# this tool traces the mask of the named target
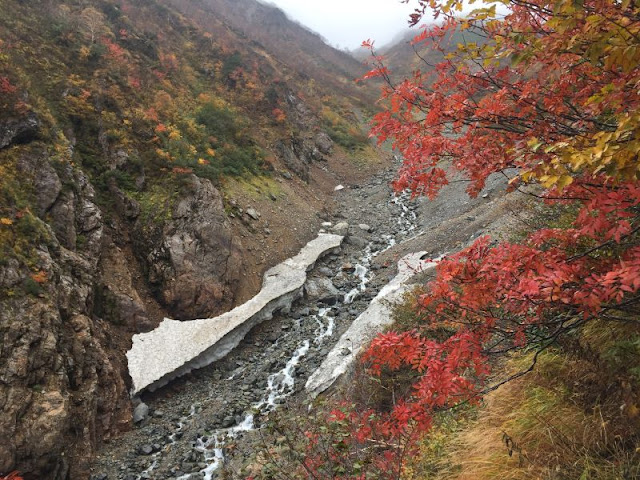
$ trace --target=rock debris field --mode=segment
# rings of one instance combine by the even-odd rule
[[[154,392],[143,393],[134,412],[135,428],[118,439],[104,446],[93,466],[92,480],[182,479],[187,480],[218,478],[225,458],[234,455],[235,446],[242,443],[244,436],[261,425],[268,413],[293,395],[305,394],[305,383],[326,358],[341,336],[379,293],[396,275],[399,256],[410,252],[397,248],[420,239],[421,230],[487,206],[493,191],[504,188],[499,182],[490,183],[486,193],[475,201],[459,200],[463,195],[459,189],[451,189],[436,205],[413,200],[406,195],[394,197],[389,186],[392,175],[391,170],[372,178],[366,186],[345,188],[335,191],[340,206],[333,219],[322,226],[324,231],[345,237],[340,250],[320,258],[308,273],[303,296],[251,329],[228,355],[207,366],[175,380]],[[452,225],[449,240],[467,241],[479,234],[473,230],[486,225],[476,225],[466,216],[467,229]],[[444,245],[425,254],[424,258],[444,253]],[[447,194],[453,206],[447,210]],[[355,352],[344,351],[345,357]],[[237,455],[245,454],[239,447]]]

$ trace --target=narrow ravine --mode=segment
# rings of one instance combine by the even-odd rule
[[[356,297],[366,291],[370,278],[370,261],[379,254],[396,244],[396,237],[406,236],[415,229],[416,213],[406,205],[409,196],[404,194],[391,196],[390,203],[399,207],[400,214],[397,218],[401,228],[396,235],[386,235],[387,245],[381,248],[375,246],[372,241],[367,244],[359,261],[353,268],[352,276],[358,283],[332,307],[322,307],[318,304],[318,311],[307,319],[297,319],[296,329],[300,328],[302,321],[316,320],[318,328],[314,330],[312,339],[304,339],[283,368],[268,376],[265,397],[250,409],[251,413],[245,413],[243,419],[234,427],[218,430],[211,435],[198,438],[196,449],[202,453],[207,466],[200,472],[205,480],[211,480],[213,475],[224,461],[224,447],[227,441],[236,439],[239,433],[250,431],[256,428],[255,415],[264,416],[281,404],[291,395],[295,393],[296,380],[302,380],[296,377],[296,368],[309,350],[312,343],[319,347],[327,339],[333,336],[335,323],[333,311],[353,303]],[[179,477],[180,480],[187,480],[192,476],[189,474]],[[369,230],[364,223],[360,230]]]
[[[393,276],[393,271],[372,265],[372,259],[414,233],[416,228],[415,207],[406,195],[394,196],[388,186],[389,172],[374,179],[368,186],[348,192],[337,192],[351,208],[325,228],[331,232],[348,224],[347,236],[340,253],[329,255],[318,261],[310,273],[308,282],[316,282],[316,288],[308,287],[305,297],[296,302],[289,311],[275,314],[273,318],[254,328],[228,356],[153,393],[143,394],[142,400],[150,406],[149,417],[141,421],[136,429],[123,437],[119,445],[108,446],[95,464],[96,475],[108,474],[110,479],[214,479],[226,456],[233,451],[247,432],[260,427],[269,412],[286,402],[288,397],[302,391],[306,381],[327,355],[340,336],[366,308],[379,291]],[[381,205],[370,200],[381,196],[386,199]]]

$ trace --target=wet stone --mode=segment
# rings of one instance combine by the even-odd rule
[[[141,402],[134,410],[133,415],[133,419],[134,423],[139,423],[145,420],[147,417],[149,413],[149,407],[143,402]]]
[[[319,274],[329,277],[333,275],[333,273],[331,269],[327,267],[319,267],[317,271],[318,271]]]
[[[139,447],[138,452],[141,455],[150,455],[152,454],[154,450],[152,445],[148,444],[146,444]]]
[[[222,423],[222,427],[224,428],[228,428],[232,427],[235,423],[235,418],[232,416],[227,416],[223,419]]]

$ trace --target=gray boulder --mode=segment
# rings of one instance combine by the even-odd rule
[[[315,145],[322,154],[328,155],[332,153],[334,143],[327,133],[323,132],[319,132],[314,139]]]
[[[335,304],[340,294],[337,288],[333,284],[330,279],[323,277],[309,278],[304,287],[305,293],[308,299],[315,301],[318,301],[329,304]]]
[[[343,236],[347,236],[349,229],[349,224],[346,222],[341,222],[335,225],[330,229],[332,233]]]
[[[367,240],[363,238],[358,236],[351,235],[347,237],[345,241],[349,244],[359,248],[364,248],[368,244]]]
[[[149,409],[148,405],[141,401],[135,408],[133,412],[133,423],[139,423],[143,421],[148,417],[149,413]]]
[[[245,214],[251,218],[251,219],[256,220],[256,221],[260,219],[260,213],[255,210],[255,209],[251,207],[246,210]]]

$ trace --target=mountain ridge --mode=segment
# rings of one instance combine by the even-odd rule
[[[360,74],[359,64],[320,42],[317,47],[321,54],[306,46],[295,56],[283,54],[283,46],[258,45],[252,33],[221,19],[225,2],[195,4],[192,13],[179,11],[180,2],[110,0],[25,2],[0,0],[0,275],[0,409],[0,436],[0,473],[20,470],[26,479],[86,478],[89,459],[98,445],[131,426],[130,381],[124,356],[133,334],[153,329],[163,317],[194,318],[225,312],[258,291],[262,272],[293,253],[311,238],[330,209],[335,184],[352,181],[378,169],[383,157],[371,147],[357,120],[373,93],[351,82]],[[274,12],[273,30],[289,21]],[[312,46],[319,37],[305,33],[301,43]],[[207,31],[197,21],[213,18]],[[288,25],[293,36],[301,27]]]

